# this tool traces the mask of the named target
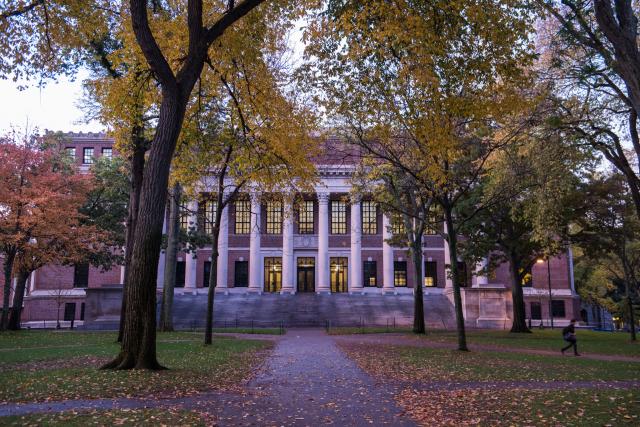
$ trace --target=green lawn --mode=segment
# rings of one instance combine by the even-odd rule
[[[170,409],[130,409],[126,410],[94,411],[81,413],[67,412],[52,414],[35,414],[24,416],[0,417],[0,424],[4,426],[68,426],[72,427],[117,425],[122,426],[156,426],[160,425],[167,426],[204,426],[208,424],[200,415],[194,412]]]
[[[101,371],[96,368],[116,355],[119,347],[115,342],[116,335],[112,333],[22,331],[17,333],[0,333],[0,401],[37,401],[108,397],[139,396],[151,396],[167,393],[174,395],[184,395],[205,390],[234,388],[253,371],[253,367],[262,360],[262,351],[273,345],[269,342],[237,339],[226,337],[216,337],[212,346],[201,345],[201,334],[191,333],[158,333],[158,360],[170,370],[158,372],[134,371]]]
[[[640,380],[640,363],[633,362],[604,361],[564,356],[533,355],[520,353],[488,351],[462,352],[446,349],[425,348],[406,346],[396,346],[365,344],[340,344],[347,354],[356,360],[361,367],[372,374],[408,382],[451,381],[492,381],[496,380],[515,381],[624,380],[629,379]]]
[[[499,330],[466,330],[468,344],[487,345],[557,351],[565,344],[561,336],[561,329],[535,329],[529,334],[517,334]],[[628,356],[640,358],[640,341],[631,342],[627,333],[614,332],[605,332],[586,330],[577,330],[579,350],[584,353]],[[438,342],[457,343],[457,336],[455,331],[435,330],[428,330],[426,336],[416,336],[412,334],[410,328],[362,327],[344,327],[342,328],[333,328],[327,332],[331,335],[369,334],[380,333],[400,333],[431,341]]]

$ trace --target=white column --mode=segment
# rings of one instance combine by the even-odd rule
[[[32,293],[35,289],[35,283],[37,270],[35,270],[31,273],[30,278],[30,283],[29,287],[28,294]]]
[[[488,278],[486,274],[483,270],[488,266],[488,260],[484,257],[481,261],[476,264],[476,275],[475,273],[476,278],[474,287],[479,287],[488,285]]]
[[[228,204],[222,211],[220,221],[220,229],[218,242],[218,246],[217,277],[216,292],[227,292],[228,288],[228,227]]]
[[[157,283],[157,288],[163,288],[164,282],[164,276],[165,262],[166,264],[165,257],[165,250],[161,250],[158,262]],[[166,208],[164,214],[162,233],[166,235],[167,229],[167,221]],[[124,280],[121,281],[124,283]],[[123,268],[124,271],[124,265]]]
[[[393,249],[387,240],[391,238],[392,234],[390,230],[390,220],[387,215],[383,215],[383,293],[394,293],[394,268]]]
[[[329,193],[318,193],[317,195],[319,208],[318,227],[318,253],[317,257],[318,273],[318,278],[317,293],[330,293],[329,267],[329,248],[328,244],[329,236],[328,213],[328,207]]]
[[[189,289],[195,292],[196,284],[197,261],[196,257],[196,253],[187,253],[185,257],[185,290]],[[189,214],[188,225],[190,230],[197,227],[197,213],[198,205],[197,201],[193,200],[188,203]]]
[[[445,288],[452,288],[453,284],[452,280],[449,275],[450,269],[446,266],[451,266],[451,259],[449,245],[445,238],[444,242],[444,251],[445,273]],[[444,223],[444,233],[447,234],[448,232],[447,225],[448,224]]]
[[[293,201],[291,197],[286,197],[284,201],[283,222],[283,226],[282,235],[283,239],[282,260],[282,286],[281,293],[295,293],[294,272],[293,223]]]
[[[260,259],[260,198],[258,194],[252,191],[251,196],[251,211],[250,234],[250,248],[249,271],[249,279],[248,290],[254,292],[261,292],[262,288],[260,281],[260,270],[262,266],[262,263]]]
[[[361,292],[363,287],[362,278],[361,244],[361,214],[360,199],[357,197],[353,197],[351,201],[351,255],[350,260],[351,262],[349,268],[350,272],[349,291],[352,292]]]

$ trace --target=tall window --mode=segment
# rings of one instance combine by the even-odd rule
[[[248,261],[235,261],[234,282],[234,287],[248,287]]]
[[[86,147],[88,148],[83,148],[83,164],[93,164],[94,162],[93,155],[94,157],[94,148],[90,147]]]
[[[198,223],[200,230],[204,232],[205,234],[210,235],[213,233],[213,226],[216,214],[217,208],[217,201],[210,198],[201,200],[199,207],[199,215],[200,217]]]
[[[203,267],[203,287],[209,287],[209,283],[211,271],[211,261],[205,261]],[[214,286],[215,288],[215,283]]]
[[[424,232],[425,235],[433,235],[437,234],[442,222],[440,211],[436,208],[432,207],[429,211],[427,218],[427,225]]]
[[[399,287],[407,287],[407,265],[406,261],[394,261],[394,286]]]
[[[102,148],[102,156],[105,157],[110,160],[113,158],[113,151],[111,147],[104,147],[106,148]]]
[[[251,218],[250,205],[250,200],[235,200],[235,234],[248,234],[250,231],[250,222]]]
[[[467,266],[465,262],[463,261],[458,261],[457,264],[459,275],[459,286],[462,287],[467,287],[469,283],[469,279],[468,275]]]
[[[566,316],[565,311],[565,301],[563,300],[552,300],[552,313],[554,318],[563,318]]]
[[[346,203],[342,201],[337,200],[333,200],[331,203],[331,234],[346,234],[347,230],[346,223]]]
[[[84,288],[88,287],[89,266],[88,262],[74,265],[74,281],[73,286],[79,288]]]
[[[425,268],[424,287],[437,287],[437,263],[434,261],[425,261]]]
[[[178,261],[177,263],[176,261],[175,280],[175,287],[179,288],[183,288],[185,286],[186,266],[186,262],[184,261]]]
[[[188,210],[186,206],[180,205],[179,208],[179,220],[180,228],[185,231],[189,231],[189,214]]]
[[[282,258],[278,257],[264,257],[264,292],[280,292],[282,285]]]
[[[330,257],[330,280],[331,292],[348,292],[348,259],[345,257]]]
[[[268,201],[266,205],[266,234],[282,234],[282,201]]]
[[[541,306],[540,302],[531,302],[530,305],[530,316],[532,320],[540,320],[542,319],[541,312]]]
[[[76,148],[74,147],[68,147],[66,148],[65,149],[66,153],[70,160],[74,161],[75,163],[76,157]]]
[[[366,287],[377,287],[376,261],[363,261],[363,285]]]
[[[363,201],[361,205],[362,211],[362,233],[364,234],[373,235],[377,234],[377,206],[375,202],[371,201]]]
[[[314,234],[314,202],[311,200],[305,200],[300,203],[299,207],[298,230],[299,234]]]
[[[402,216],[398,214],[394,214],[391,218],[391,222],[392,234],[395,236],[404,237],[406,233],[406,230]]]

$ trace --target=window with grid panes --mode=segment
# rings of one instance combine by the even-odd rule
[[[399,287],[407,287],[407,265],[406,261],[394,261],[394,286]]]
[[[440,227],[441,221],[442,223],[441,217],[439,211],[435,208],[430,208],[427,218],[427,222],[424,233],[426,235],[436,235]]]
[[[113,152],[112,148],[108,147],[104,147],[106,148],[102,148],[102,156],[110,160],[113,158]]]
[[[250,205],[250,200],[235,200],[235,234],[248,234],[250,231],[250,222],[251,218]]]
[[[266,205],[266,234],[282,234],[282,201],[268,201]]]
[[[83,148],[83,164],[93,164],[94,162],[94,157],[93,159],[94,153],[94,148]]]
[[[212,234],[213,230],[213,226],[216,214],[217,208],[217,201],[210,199],[206,199],[201,202],[203,206],[202,211],[202,222],[201,229],[208,235]]]
[[[346,204],[344,201],[334,200],[331,203],[331,234],[346,234],[347,230],[346,217]]]
[[[391,223],[392,233],[394,236],[405,237],[406,232],[406,228],[405,228],[402,216],[398,214],[394,214],[391,219]]]
[[[371,201],[363,201],[361,205],[362,213],[362,234],[373,235],[377,234],[377,206],[375,202]]]
[[[314,202],[311,200],[304,200],[300,203],[299,207],[298,230],[299,234],[314,234]]]
[[[183,230],[188,231],[189,229],[189,214],[188,210],[186,206],[180,205],[179,208],[179,218],[180,228]]]

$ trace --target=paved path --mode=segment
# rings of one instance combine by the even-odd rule
[[[248,383],[244,394],[205,393],[186,398],[164,399],[107,399],[21,404],[11,404],[0,406],[0,416],[75,410],[166,407],[171,406],[199,411],[211,415],[219,426],[248,426],[252,425],[285,426],[313,426],[330,424],[344,426],[384,425],[401,426],[415,426],[414,422],[404,415],[393,399],[395,387],[377,382],[359,368],[336,347],[332,338],[326,335],[323,330],[289,330],[287,334],[278,338],[276,347],[254,378]],[[260,339],[256,334],[249,338]]]
[[[432,341],[426,338],[405,334],[389,333],[387,334],[363,334],[337,335],[333,337],[338,342],[389,345],[400,345],[416,347],[432,348],[453,349],[457,348],[457,343],[451,342],[442,342]],[[468,346],[471,351],[490,351],[516,353],[550,356],[562,356],[560,351],[554,351],[483,344],[469,344]],[[619,355],[594,354],[581,352],[581,358],[588,359],[607,361],[636,362],[640,363],[640,357],[635,357]],[[566,352],[565,357],[573,357],[572,353]]]
[[[278,343],[269,359],[254,379],[248,385],[248,395],[242,399],[228,398],[221,409],[219,402],[197,401],[185,406],[205,412],[213,412],[209,409],[219,410],[218,419],[220,425],[238,426],[253,425],[308,426],[327,424],[346,426],[380,425],[409,426],[416,425],[403,414],[393,399],[395,388],[377,383],[359,368],[338,349],[331,338],[321,330],[290,330]]]

